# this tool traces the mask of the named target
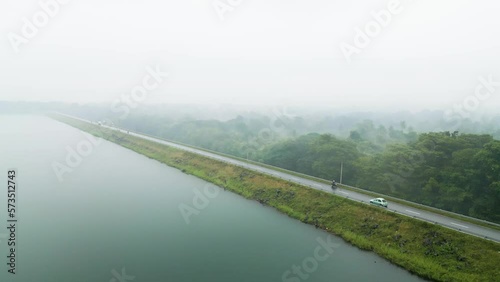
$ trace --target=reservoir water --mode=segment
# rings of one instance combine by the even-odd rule
[[[210,185],[204,181],[107,141],[90,138],[88,134],[43,116],[0,116],[0,281],[13,282],[74,282],[83,281],[122,282],[126,281],[143,282],[169,281],[178,282],[215,281],[219,282],[314,281],[423,281],[372,253],[359,250],[334,236],[281,214],[272,209]],[[8,257],[10,253],[7,208],[7,170],[16,169],[16,183],[15,274],[9,273]]]

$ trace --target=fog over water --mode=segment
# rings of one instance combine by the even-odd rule
[[[125,1],[13,0],[0,2],[0,176],[17,182],[17,193],[0,186],[0,192],[0,282],[103,281],[116,282],[191,281],[421,281],[417,277],[370,252],[364,252],[320,230],[175,169],[49,118],[53,113],[68,115],[134,134],[143,134],[218,153],[226,156],[304,174],[342,185],[324,184],[329,193],[368,203],[375,194],[395,202],[411,201],[422,206],[401,204],[398,213],[461,230],[482,238],[499,238],[491,223],[500,223],[500,38],[498,34],[500,1],[364,0],[340,1],[322,0],[257,0]],[[413,221],[370,225],[345,215],[352,224],[342,225],[357,245],[378,241],[373,250],[423,276],[444,279],[499,276],[490,265],[497,250],[483,242],[440,237],[434,233],[410,232]],[[12,277],[4,268],[15,258],[18,275]],[[9,248],[7,237],[17,236],[17,253]],[[435,208],[456,214],[449,217],[429,212]],[[7,204],[15,198],[17,220]],[[390,234],[373,240],[373,229]],[[357,196],[343,184],[363,189]],[[374,213],[375,220],[385,221],[386,213]],[[312,223],[310,208],[300,211]],[[207,189],[218,195],[207,197]],[[334,208],[329,211],[339,217]]]
[[[331,281],[332,277],[339,281],[371,281],[380,273],[384,273],[384,281],[422,281],[371,253],[361,251],[322,231],[229,192],[107,141],[99,142],[73,171],[64,175],[63,181],[59,182],[52,168],[52,162],[63,162],[66,155],[65,146],[77,147],[79,143],[90,138],[81,131],[47,118],[32,116],[0,116],[0,126],[5,129],[0,135],[0,171],[17,168],[18,187],[17,274],[14,276],[6,272],[2,262],[0,281],[18,282],[45,281],[110,281],[117,272],[136,277],[133,281],[282,281],[282,275],[294,265],[301,265],[324,242],[331,242],[330,248],[321,249],[320,256],[325,257],[309,275],[308,281]],[[213,196],[208,206],[186,221],[179,209],[180,204],[192,206],[196,192],[206,193],[207,188]],[[0,257],[6,257],[7,242],[3,239],[0,243]],[[5,209],[6,193],[0,193],[0,208]],[[6,222],[6,215],[1,213],[0,222]],[[289,274],[290,280],[298,275]]]

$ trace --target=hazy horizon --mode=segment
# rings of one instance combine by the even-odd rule
[[[0,273],[1,282],[54,281],[174,281],[178,282],[213,281],[295,281],[399,281],[497,281],[499,276],[500,232],[500,45],[500,1],[363,0],[345,1],[253,0],[130,1],[12,0],[0,2],[0,170],[3,174],[4,192],[0,194],[0,219],[5,225],[0,234],[0,255],[4,260]]]
[[[3,2],[0,6],[0,33],[5,34],[0,41],[0,85],[1,101],[59,101],[73,103],[112,103],[141,84],[151,68],[169,74],[140,102],[145,104],[174,103],[257,105],[298,105],[330,107],[348,110],[449,110],[473,95],[482,78],[500,81],[499,66],[500,39],[494,36],[500,20],[496,15],[498,4],[491,1],[460,3],[453,1],[355,1],[341,4],[320,0],[314,2],[280,1],[269,3],[262,1],[243,2],[222,13],[214,8],[215,1],[200,1],[167,3],[156,1],[134,3],[85,1],[42,7],[37,1]],[[364,30],[373,23],[379,23],[380,32],[370,36],[365,48],[355,44],[356,38],[362,41],[357,29]],[[491,95],[486,102],[482,102],[475,108],[479,112],[495,112],[500,104],[500,95]],[[342,48],[346,44],[359,49],[347,59]],[[397,4],[392,14],[386,14],[392,2]],[[43,13],[51,14],[44,23]],[[30,23],[36,31],[30,30]]]

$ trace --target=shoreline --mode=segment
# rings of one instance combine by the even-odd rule
[[[437,281],[493,281],[500,276],[500,271],[495,262],[500,260],[500,244],[489,241],[387,211],[383,209],[354,202],[344,198],[270,176],[235,166],[126,134],[58,115],[51,118],[112,142],[187,173],[208,181],[249,199],[274,208],[280,212],[342,238],[347,242],[363,250],[371,251],[393,263],[422,278]]]

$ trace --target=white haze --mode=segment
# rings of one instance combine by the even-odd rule
[[[363,27],[372,17],[369,12],[383,10],[389,1],[367,0],[342,1],[322,0],[244,0],[221,22],[212,5],[214,0],[69,1],[49,23],[15,53],[8,38],[10,32],[20,33],[24,17],[31,18],[40,8],[38,1],[9,0],[0,2],[0,100],[19,101],[112,102],[140,83],[145,74],[145,67],[159,65],[171,74],[164,84],[149,95],[145,103],[214,103],[258,105],[286,104],[293,105],[318,105],[357,110],[364,109],[418,110],[423,109],[448,109],[473,94],[479,77],[491,75],[500,82],[499,1],[429,1],[400,1],[404,8],[379,35],[348,64],[339,47],[342,41],[352,44],[355,27]],[[480,105],[480,111],[495,110],[500,107],[500,87],[490,99]]]

